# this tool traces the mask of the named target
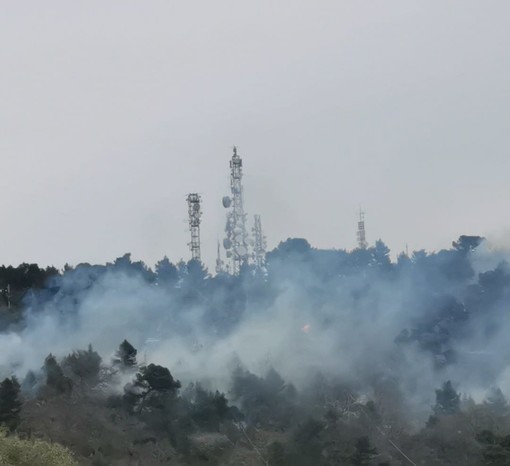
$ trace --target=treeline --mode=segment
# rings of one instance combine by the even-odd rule
[[[20,309],[39,309],[49,302],[64,315],[72,315],[79,307],[86,293],[109,273],[121,274],[138,280],[143,284],[154,286],[172,293],[169,311],[177,317],[190,308],[202,308],[204,323],[209,331],[220,336],[231,333],[248,312],[269,308],[287,286],[294,286],[305,297],[310,308],[319,309],[333,305],[345,305],[364,313],[367,299],[377,299],[377,287],[384,286],[393,287],[396,291],[404,281],[412,296],[407,304],[413,311],[413,322],[403,322],[400,331],[394,337],[398,345],[417,345],[433,354],[438,367],[454,363],[456,356],[453,340],[464,337],[466,326],[477,317],[489,318],[500,301],[510,294],[510,273],[507,263],[503,261],[494,269],[475,276],[470,259],[472,251],[481,243],[482,238],[475,236],[461,236],[451,249],[432,253],[417,250],[410,256],[401,253],[395,263],[391,261],[388,247],[379,239],[373,247],[351,251],[314,249],[305,239],[289,239],[267,254],[265,269],[259,270],[251,266],[243,267],[238,277],[223,273],[212,276],[199,261],[171,263],[166,257],[157,263],[153,270],[141,261],[132,261],[129,253],[105,265],[80,264],[75,267],[66,266],[61,273],[52,267],[41,269],[36,265],[23,264],[16,268],[3,266],[0,270],[0,283],[11,285],[11,293],[21,289],[24,293],[17,303]],[[12,321],[3,317],[0,322],[5,329]]]
[[[48,284],[49,280],[54,276],[59,275],[59,271],[55,267],[49,266],[45,268],[41,268],[36,264],[22,263],[16,267],[4,265],[0,266],[0,288],[4,289],[9,285],[13,291],[20,291],[32,288],[41,288]]]

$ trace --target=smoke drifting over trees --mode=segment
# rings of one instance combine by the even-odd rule
[[[171,458],[178,464],[201,464],[205,457],[212,464],[235,464],[233,457],[245,451],[247,464],[304,465],[508,464],[510,418],[506,398],[510,393],[507,305],[510,297],[510,272],[505,251],[478,237],[462,236],[447,250],[431,253],[416,251],[409,257],[403,253],[392,263],[387,246],[380,240],[372,247],[350,251],[314,249],[305,239],[288,239],[266,255],[266,271],[246,266],[237,277],[221,273],[213,276],[197,261],[173,264],[165,258],[152,270],[141,262],[133,262],[128,254],[107,265],[80,264],[60,272],[31,265],[0,268],[0,284],[12,283],[12,308],[1,307],[0,362],[0,418],[7,428],[23,433],[41,428],[44,416],[41,399],[55,410],[75,410],[76,419],[82,419],[85,405],[98,415],[82,422],[103,422],[104,436],[112,438],[110,448],[95,440],[88,443],[89,452],[74,450],[84,465],[93,459],[110,464],[130,464],[122,455],[131,448],[138,459],[157,448],[161,455],[159,465]],[[74,440],[53,430],[50,437],[73,450]],[[121,440],[116,429],[135,421]]]

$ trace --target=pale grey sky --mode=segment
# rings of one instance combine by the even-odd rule
[[[393,250],[448,247],[459,234],[489,234],[510,231],[508,210],[510,161],[510,2],[505,0],[265,1],[103,1],[40,1],[0,2],[0,187],[3,215],[0,230],[0,263],[31,261],[48,264],[109,261],[127,251],[151,264],[166,254],[172,261],[189,257],[185,194],[197,191],[203,195],[203,257],[212,267],[217,237],[221,239],[225,220],[220,198],[227,193],[231,146],[237,144],[245,166],[245,195],[248,214],[261,213],[270,248],[286,237],[305,237],[316,247],[354,248],[358,206],[366,210],[368,241],[382,237]]]

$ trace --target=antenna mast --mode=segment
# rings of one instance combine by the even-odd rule
[[[254,215],[254,226],[252,230],[254,236],[253,255],[255,262],[256,267],[259,269],[263,269],[265,265],[266,248],[267,248],[266,238],[263,234],[260,215]]]
[[[225,226],[226,237],[222,243],[227,251],[227,257],[232,259],[232,274],[238,275],[243,264],[247,263],[248,259],[248,235],[246,229],[246,216],[244,212],[243,201],[242,172],[242,160],[237,153],[237,149],[235,145],[233,149],[233,155],[230,164],[231,174],[230,179],[231,197],[227,196],[223,197],[223,206],[228,209],[226,227]]]
[[[368,245],[366,239],[365,220],[364,222],[365,213],[360,209],[358,225],[357,236],[358,248],[361,249],[366,249]]]
[[[217,274],[223,273],[223,262],[221,258],[221,256],[220,243],[218,239],[217,248],[217,254],[216,265],[215,269]]]
[[[201,197],[196,193],[190,193],[187,197],[188,210],[189,218],[189,224],[191,236],[191,242],[188,244],[190,248],[192,255],[192,260],[201,261],[200,238],[200,219],[202,214],[201,207]]]

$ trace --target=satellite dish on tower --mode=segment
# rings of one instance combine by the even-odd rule
[[[239,246],[235,251],[238,256],[245,256],[247,253],[247,249],[243,246]]]
[[[229,208],[231,205],[232,201],[230,197],[228,196],[224,196],[222,199],[222,203],[224,208]]]

